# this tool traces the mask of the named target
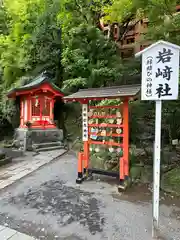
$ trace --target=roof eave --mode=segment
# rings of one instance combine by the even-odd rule
[[[70,97],[72,96],[63,97],[63,100],[68,101],[76,101],[91,100],[96,100],[100,99],[98,100],[107,99],[114,99],[121,98],[119,99],[130,98],[137,98],[139,94],[139,92],[136,94],[127,95],[115,96],[104,96],[96,97],[98,96],[94,97],[72,97],[74,96]]]
[[[40,83],[35,85],[32,87],[25,87],[25,86],[21,88],[15,88],[11,90],[7,93],[8,98],[14,98],[16,95],[16,93],[19,93],[19,95],[23,95],[23,92],[27,91],[32,90],[32,91],[36,89],[45,83],[48,83],[57,94],[58,95],[62,97],[65,95],[58,87],[56,88],[53,83],[50,82],[46,79],[44,80]]]
[[[27,90],[36,88],[42,84],[47,80],[45,78],[42,82],[31,87],[26,87],[26,85],[23,86],[18,88],[11,89],[11,90],[7,92],[7,96],[10,97],[14,92],[14,94],[18,92],[22,92]]]

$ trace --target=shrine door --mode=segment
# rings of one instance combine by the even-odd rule
[[[51,123],[50,115],[51,111],[51,98],[50,98],[46,96],[36,96],[32,98],[32,120],[34,124],[43,125],[47,125]]]

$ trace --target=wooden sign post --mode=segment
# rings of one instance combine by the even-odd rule
[[[171,43],[163,41],[158,41],[135,55],[137,57],[142,55],[142,70],[141,93],[141,100],[151,100],[155,101],[156,105],[155,114],[155,133],[154,156],[154,161],[153,170],[154,174],[153,181],[153,209],[152,234],[155,238],[159,227],[159,209],[160,175],[160,170],[161,148],[161,120],[162,104],[162,100],[175,100],[178,98],[179,80],[179,55],[180,47]]]

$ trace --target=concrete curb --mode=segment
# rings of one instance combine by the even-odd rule
[[[21,239],[26,240],[38,240],[33,237],[17,231],[8,227],[2,226],[0,224],[0,239],[7,240],[9,239],[10,240],[10,239],[13,240]]]

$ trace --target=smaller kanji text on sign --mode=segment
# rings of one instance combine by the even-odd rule
[[[161,44],[153,46],[143,53],[142,54],[142,77],[141,100],[174,100],[178,98],[178,93],[179,71],[179,50],[172,46],[167,44]]]

